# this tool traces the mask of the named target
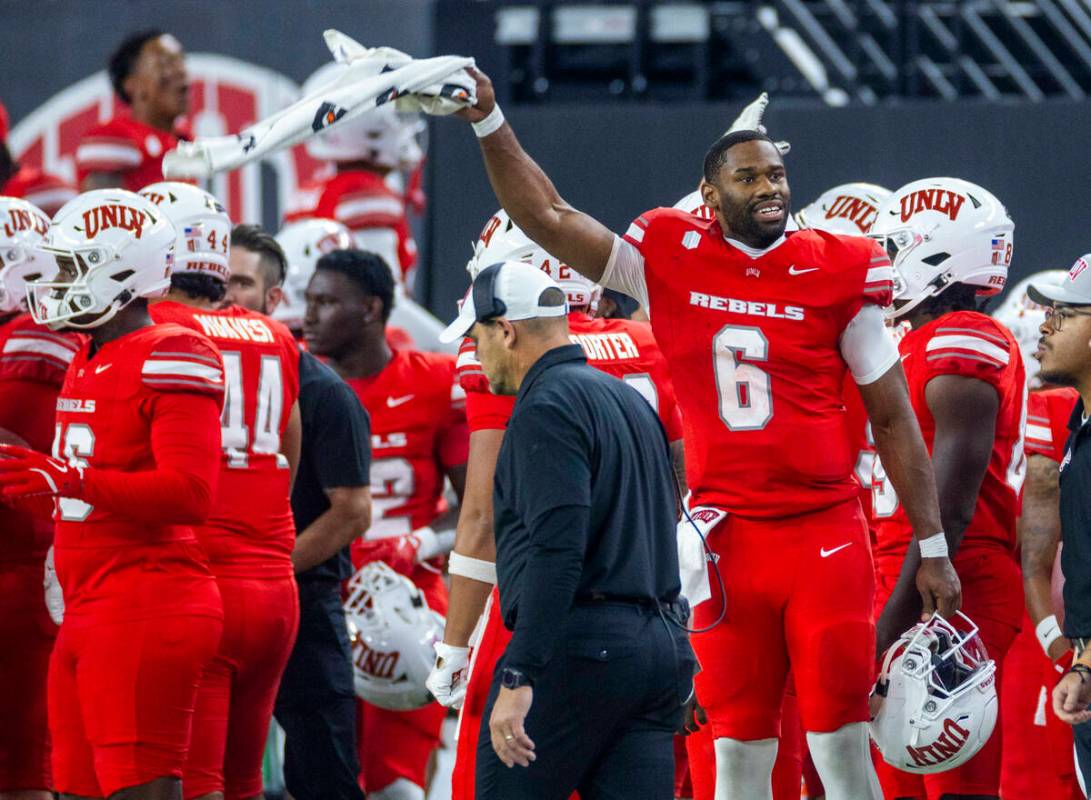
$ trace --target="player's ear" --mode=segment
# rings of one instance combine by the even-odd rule
[[[284,297],[284,291],[282,287],[278,286],[270,287],[266,292],[265,302],[268,315],[272,313],[283,301]]]
[[[720,210],[720,201],[718,189],[712,184],[706,180],[702,179],[699,186],[699,191],[705,205],[714,210]]]
[[[511,350],[516,346],[517,340],[517,328],[508,320],[502,317],[495,320],[505,348]]]

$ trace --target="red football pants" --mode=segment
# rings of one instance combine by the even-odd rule
[[[1023,613],[1022,579],[1012,556],[999,548],[960,549],[953,563],[962,583],[963,611],[978,627],[981,639],[989,655],[997,663],[996,684],[1002,687],[1005,677],[1002,669],[1005,657],[1018,632]],[[1002,714],[989,740],[975,756],[959,767],[945,772],[923,776],[903,772],[886,764],[874,749],[876,767],[886,798],[907,798],[937,800],[944,794],[999,795],[1003,735]],[[888,559],[879,562],[880,580],[876,600],[876,614],[880,613],[895,585],[901,565],[901,559]]]
[[[702,668],[695,681],[698,698],[708,715],[713,735],[746,741],[779,737],[782,706],[790,664],[804,730],[829,733],[849,723],[868,721],[868,696],[873,682],[874,626],[874,576],[868,533],[859,501],[855,498],[827,509],[786,519],[744,519],[729,514],[708,536],[709,546],[719,557],[718,565],[726,591],[726,617],[712,630],[692,637],[692,644]],[[712,624],[721,611],[719,583],[710,575],[712,597],[694,610],[695,628]]]
[[[357,704],[359,757],[361,766],[360,785],[366,793],[380,791],[399,779],[404,779],[420,787],[425,788],[427,767],[432,754],[439,744],[442,725],[447,709],[435,702],[415,711],[388,711],[358,699]],[[448,604],[448,592],[441,575],[418,569],[412,578],[426,598],[429,608],[445,615]]]
[[[193,722],[192,742],[184,771],[183,794],[187,799],[222,790],[227,800],[240,800],[262,795],[262,759],[280,679],[295,642],[299,621],[298,592],[294,577],[265,580],[217,578],[224,606],[224,631],[217,654],[202,676]]]
[[[49,722],[53,745],[52,762],[55,792],[91,797],[107,797],[121,790],[164,777],[181,778],[190,742],[192,721],[200,679],[217,651],[223,626],[221,618],[201,615],[180,615],[122,622],[85,617],[78,619],[68,616],[60,629],[49,666],[48,689]],[[218,603],[215,584],[209,579],[200,606]]]
[[[38,561],[33,563],[0,565],[0,686],[4,687],[0,694],[0,792],[49,788],[52,784],[47,709],[47,678],[49,661],[58,629],[49,616],[45,605],[43,587],[44,565]]]

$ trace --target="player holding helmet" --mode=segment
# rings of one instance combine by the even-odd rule
[[[210,518],[196,530],[220,589],[224,608],[224,632],[216,658],[203,676],[193,724],[194,737],[184,773],[186,797],[203,797],[222,792],[225,798],[260,798],[262,790],[262,755],[280,678],[292,648],[299,619],[298,598],[291,557],[296,535],[289,502],[291,473],[298,463],[300,443],[298,347],[289,331],[268,318],[238,306],[219,307],[227,287],[231,223],[222,206],[207,192],[186,184],[163,181],[140,190],[174,225],[177,233],[170,293],[150,307],[154,321],[176,323],[203,333],[219,346],[224,365],[226,392],[221,428],[222,450],[218,486]]]
[[[977,310],[978,298],[1002,291],[1012,257],[1014,225],[1000,201],[980,186],[956,178],[918,180],[898,189],[880,207],[870,235],[885,245],[897,273],[892,316],[910,324],[899,345],[913,405],[932,458],[948,545],[963,584],[965,613],[977,624],[988,654],[999,667],[1017,632],[1022,615],[1019,574],[1014,559],[1016,520],[1025,470],[1026,381],[1018,343],[1005,327]],[[876,604],[880,649],[885,649],[920,616],[912,581],[918,551],[910,547],[911,527],[896,490],[889,485],[881,453],[875,464],[873,487],[874,513],[878,521],[876,556],[880,584]],[[979,753],[959,768],[923,778],[882,765],[880,775],[887,797],[998,796],[1002,737],[998,730]]]
[[[492,526],[492,496],[493,474],[502,439],[515,402],[513,397],[491,394],[471,339],[464,340],[458,358],[459,382],[466,392],[467,414],[471,433],[467,483],[451,565],[452,598],[442,643],[436,646],[437,660],[429,679],[429,688],[444,705],[461,708],[453,787],[454,800],[474,798],[476,751],[493,670],[511,637],[501,621],[494,577],[495,547]],[[591,315],[602,289],[532,243],[502,209],[492,216],[482,230],[467,268],[472,278],[485,267],[501,261],[524,261],[541,269],[557,281],[568,297],[570,337],[584,348],[590,364],[629,383],[645,397],[659,413],[679,466],[681,462],[682,422],[665,363],[648,326],[623,320],[592,319]],[[480,618],[482,627],[474,642],[473,664],[469,663],[472,634]]]
[[[370,414],[373,456],[371,465],[372,527],[351,548],[356,569],[371,561],[383,560],[410,578],[422,592],[430,609],[444,615],[447,607],[447,590],[435,558],[451,550],[456,509],[447,510],[443,495],[444,477],[450,480],[457,496],[462,497],[465,484],[468,433],[466,427],[463,394],[456,381],[454,356],[390,349],[385,331],[394,297],[394,280],[386,263],[376,254],[357,250],[337,250],[321,257],[307,288],[303,333],[310,352],[324,357],[356,393]],[[434,703],[414,711],[392,711],[364,702],[359,707],[362,785],[369,796],[382,800],[423,799],[427,761],[438,743],[445,709]]]
[[[10,721],[0,729],[0,796],[12,791],[26,791],[26,800],[49,800],[50,754],[46,704],[46,676],[57,629],[45,602],[52,595],[59,595],[53,573],[50,595],[42,596],[43,567],[54,535],[48,507],[45,514],[33,515],[30,509],[0,505],[0,608],[0,679],[9,689],[3,694],[0,717]],[[23,200],[0,196],[0,440],[48,453],[52,442],[56,399],[68,366],[81,344],[80,335],[54,332],[34,322],[26,311],[26,281],[52,278],[57,268],[54,260],[36,249],[50,222],[40,209]]]
[[[64,795],[107,797],[120,793],[139,800],[179,796],[198,682],[217,647],[223,625],[219,591],[192,528],[209,516],[215,491],[224,382],[221,356],[206,336],[173,324],[153,325],[145,301],[168,289],[175,228],[146,198],[121,190],[101,190],[81,195],[59,211],[40,246],[60,265],[55,277],[28,284],[28,304],[36,321],[53,329],[89,330],[90,337],[73,359],[58,400],[52,458],[22,447],[0,445],[0,489],[6,501],[56,501],[55,558],[67,608],[50,661],[48,690],[54,790]]]
[[[638,218],[623,239],[565,203],[543,172],[522,150],[495,103],[490,82],[478,72],[477,106],[458,113],[475,123],[491,181],[503,207],[531,239],[587,277],[640,299],[649,310],[656,339],[668,361],[685,421],[687,475],[695,507],[729,512],[709,535],[727,590],[727,617],[693,642],[704,671],[697,676],[697,692],[716,736],[718,794],[723,798],[768,798],[785,681],[790,661],[811,750],[830,800],[876,797],[878,789],[868,756],[867,701],[872,679],[873,585],[866,528],[851,475],[854,455],[845,436],[841,390],[847,368],[860,384],[881,452],[894,464],[895,483],[907,494],[917,537],[930,551],[916,575],[926,606],[951,613],[960,601],[958,579],[946,556],[930,548],[943,539],[930,467],[909,403],[896,350],[884,330],[881,308],[889,303],[893,279],[888,258],[865,239],[805,231],[784,235],[790,196],[780,149],[759,131],[739,131],[720,138],[707,153],[701,193],[716,219],[705,223],[679,210],[657,209]],[[695,609],[696,626],[714,624],[721,610],[713,600]]]
[[[310,191],[314,196],[313,207],[291,214],[292,219],[314,217],[335,220],[348,227],[356,247],[378,254],[391,268],[397,283],[393,324],[406,330],[419,348],[430,350],[440,349],[437,336],[444,326],[412,299],[418,255],[406,215],[406,199],[391,187],[390,180],[421,166],[424,156],[418,140],[426,128],[418,115],[397,112],[394,103],[386,103],[358,117],[346,120],[306,140],[305,146],[312,158],[333,162],[336,174]],[[321,68],[304,83],[303,94],[309,94],[339,77],[347,68],[341,63],[330,63]]]

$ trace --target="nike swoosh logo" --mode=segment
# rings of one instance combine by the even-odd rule
[[[820,555],[822,558],[826,558],[852,545],[852,541],[828,550],[824,548],[824,547],[820,549]]]
[[[817,267],[813,268],[798,268],[794,265],[790,265],[788,272],[791,276],[800,275],[819,270]]]
[[[387,403],[388,408],[392,408],[397,407],[411,400],[416,395],[410,394],[405,396],[397,398],[388,396]]]
[[[101,373],[110,368],[113,364],[104,364],[96,366],[95,371],[96,375]]]

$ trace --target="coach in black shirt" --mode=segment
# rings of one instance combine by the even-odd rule
[[[684,632],[675,533],[676,498],[668,445],[656,414],[639,393],[622,382],[588,366],[582,350],[568,339],[565,294],[547,275],[525,263],[507,262],[487,267],[477,277],[458,318],[443,334],[448,341],[470,334],[493,392],[518,396],[496,465],[494,500],[498,583],[503,619],[514,636],[497,668],[479,741],[476,774],[476,798],[562,800],[578,789],[582,796],[669,800],[673,795],[672,737],[691,691],[694,659]]]

